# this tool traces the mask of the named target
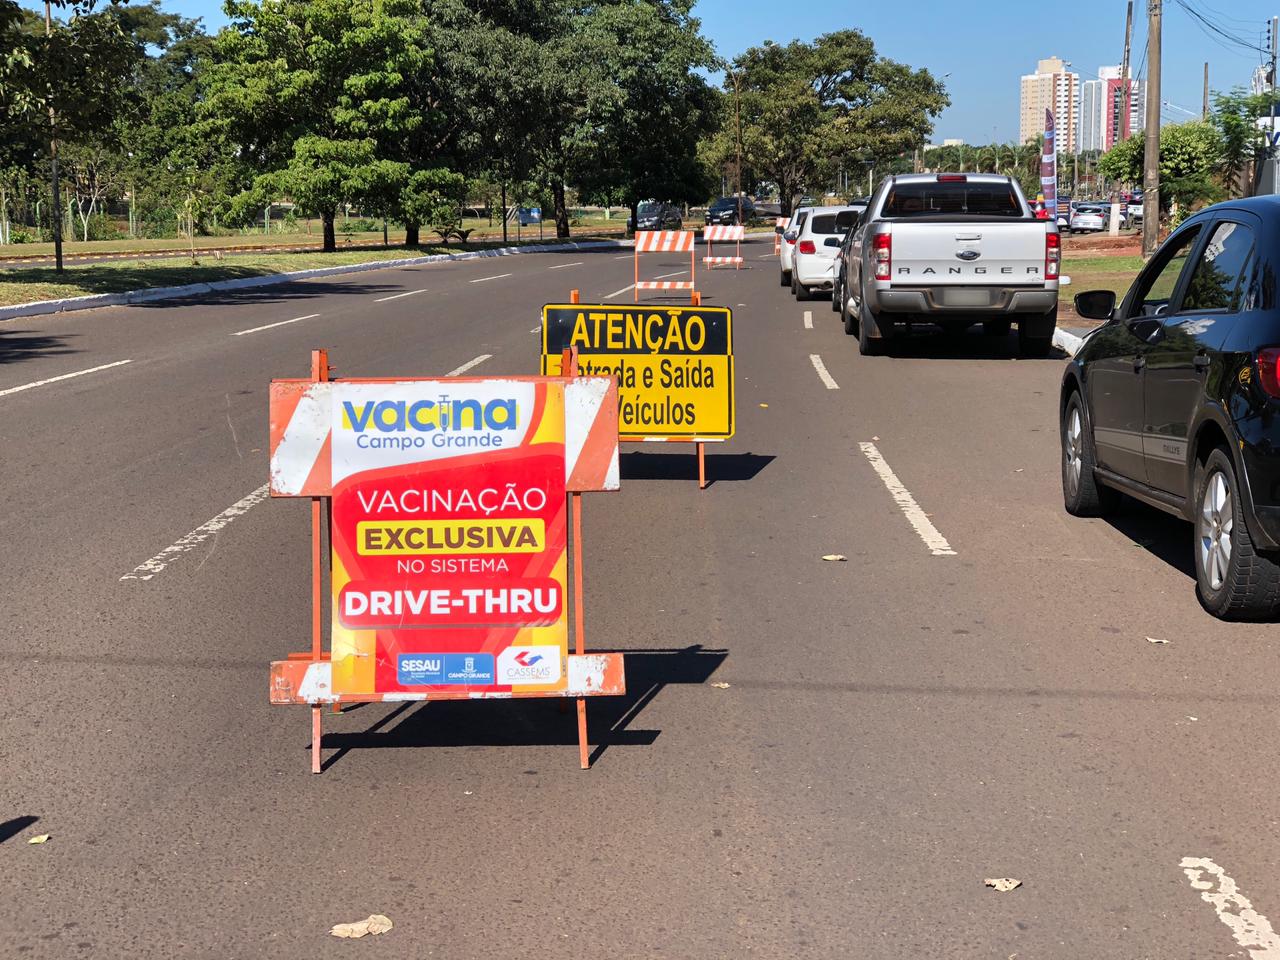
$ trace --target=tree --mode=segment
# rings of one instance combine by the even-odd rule
[[[1214,106],[1210,119],[1222,138],[1222,157],[1220,173],[1230,196],[1238,196],[1254,192],[1259,160],[1266,145],[1266,132],[1257,122],[1261,117],[1269,116],[1279,96],[1273,92],[1252,95],[1237,87],[1228,93],[1215,93],[1213,100]]]
[[[415,78],[432,67],[424,21],[415,0],[227,0],[225,9],[232,23],[215,38],[218,62],[210,71],[205,116],[225,122],[228,137],[240,145],[241,155],[263,171],[254,182],[255,194],[288,195],[322,219],[325,251],[336,250],[335,217],[342,205],[368,197],[375,201],[402,190],[411,166],[376,149],[394,137],[411,136],[424,122],[424,113],[414,105]]]
[[[1217,198],[1222,191],[1214,178],[1224,167],[1224,142],[1221,134],[1213,124],[1203,121],[1193,121],[1188,123],[1164,125],[1160,132],[1160,202],[1162,211],[1168,210],[1174,201],[1184,213],[1197,203]],[[1107,178],[1118,182],[1137,185],[1142,183],[1145,134],[1139,133],[1121,142],[1099,158],[1098,169]]]
[[[733,62],[741,93],[743,161],[779,187],[784,216],[789,214],[793,200],[805,187],[834,175],[841,165],[884,164],[922,145],[935,117],[950,103],[942,84],[925,69],[917,69],[878,56],[871,40],[857,30],[844,30],[821,36],[812,44],[795,41],[784,46],[770,42],[748,49]],[[722,130],[721,137],[726,153],[733,130]]]

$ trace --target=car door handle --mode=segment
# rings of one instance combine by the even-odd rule
[[[1133,368],[1135,373],[1141,372],[1145,367],[1147,363],[1145,356],[1141,355],[1136,355],[1133,361]]]
[[[1206,372],[1209,368],[1211,362],[1209,356],[1205,353],[1197,353],[1193,359],[1193,367],[1198,372]]]

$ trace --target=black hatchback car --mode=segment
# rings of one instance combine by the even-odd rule
[[[636,211],[635,219],[628,217],[626,228],[628,234],[633,234],[637,228],[641,230],[682,230],[683,220],[680,208],[673,204],[660,201],[645,201],[638,204]]]
[[[745,223],[755,218],[755,207],[751,200],[745,196],[740,199],[735,197],[725,197],[717,199],[708,207],[705,217],[706,225],[734,225],[740,222],[738,218],[739,204],[741,202],[741,222]]]
[[[1067,511],[1078,516],[1098,516],[1115,507],[1118,490],[1192,522],[1199,600],[1209,612],[1226,619],[1263,619],[1280,614],[1280,304],[1277,300],[1277,273],[1280,269],[1280,197],[1259,197],[1215,205],[1186,220],[1158,249],[1117,307],[1112,291],[1085,292],[1074,298],[1079,315],[1107,322],[1087,335],[1064,375],[1060,405],[1063,488]]]

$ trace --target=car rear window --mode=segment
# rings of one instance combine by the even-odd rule
[[[853,224],[857,215],[857,211],[849,210],[831,214],[814,215],[810,229],[810,233],[814,234],[843,236]]]
[[[951,214],[1019,218],[1024,214],[1010,184],[951,183],[923,183],[895,185],[886,199],[882,216],[894,218],[924,217]]]

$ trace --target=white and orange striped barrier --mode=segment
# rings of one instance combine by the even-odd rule
[[[781,217],[777,217],[775,224],[775,232],[774,253],[779,255],[781,251],[782,235],[788,222],[787,218]]]
[[[710,269],[718,265],[733,265],[738,270],[743,262],[740,246],[746,232],[742,225],[709,225],[704,228],[703,238],[707,247],[707,253],[702,260]],[[735,246],[735,256],[714,255],[713,244],[717,242],[733,242]]]
[[[269,695],[271,704],[304,704],[312,708],[312,773],[320,773],[321,715],[324,704],[544,697],[577,698],[580,762],[589,765],[584,697],[625,693],[622,653],[585,653],[581,565],[581,492],[618,489],[618,386],[610,376],[577,376],[576,361],[562,377],[329,380],[327,354],[315,350],[309,380],[275,380],[270,385],[270,491],[273,496],[312,498],[312,648],[271,664]],[[324,649],[322,617],[324,583],[330,587],[329,650]],[[323,564],[324,519],[328,515],[328,576]],[[571,609],[575,652],[569,648]]]
[[[637,231],[635,235],[634,258],[635,268],[633,288],[635,292],[634,299],[638,302],[640,290],[687,290],[692,293],[696,288],[695,259],[694,245],[696,236],[691,232],[680,230],[678,231]],[[679,281],[662,278],[647,280],[640,280],[640,254],[655,252],[688,252],[690,256],[690,279],[686,281]]]

